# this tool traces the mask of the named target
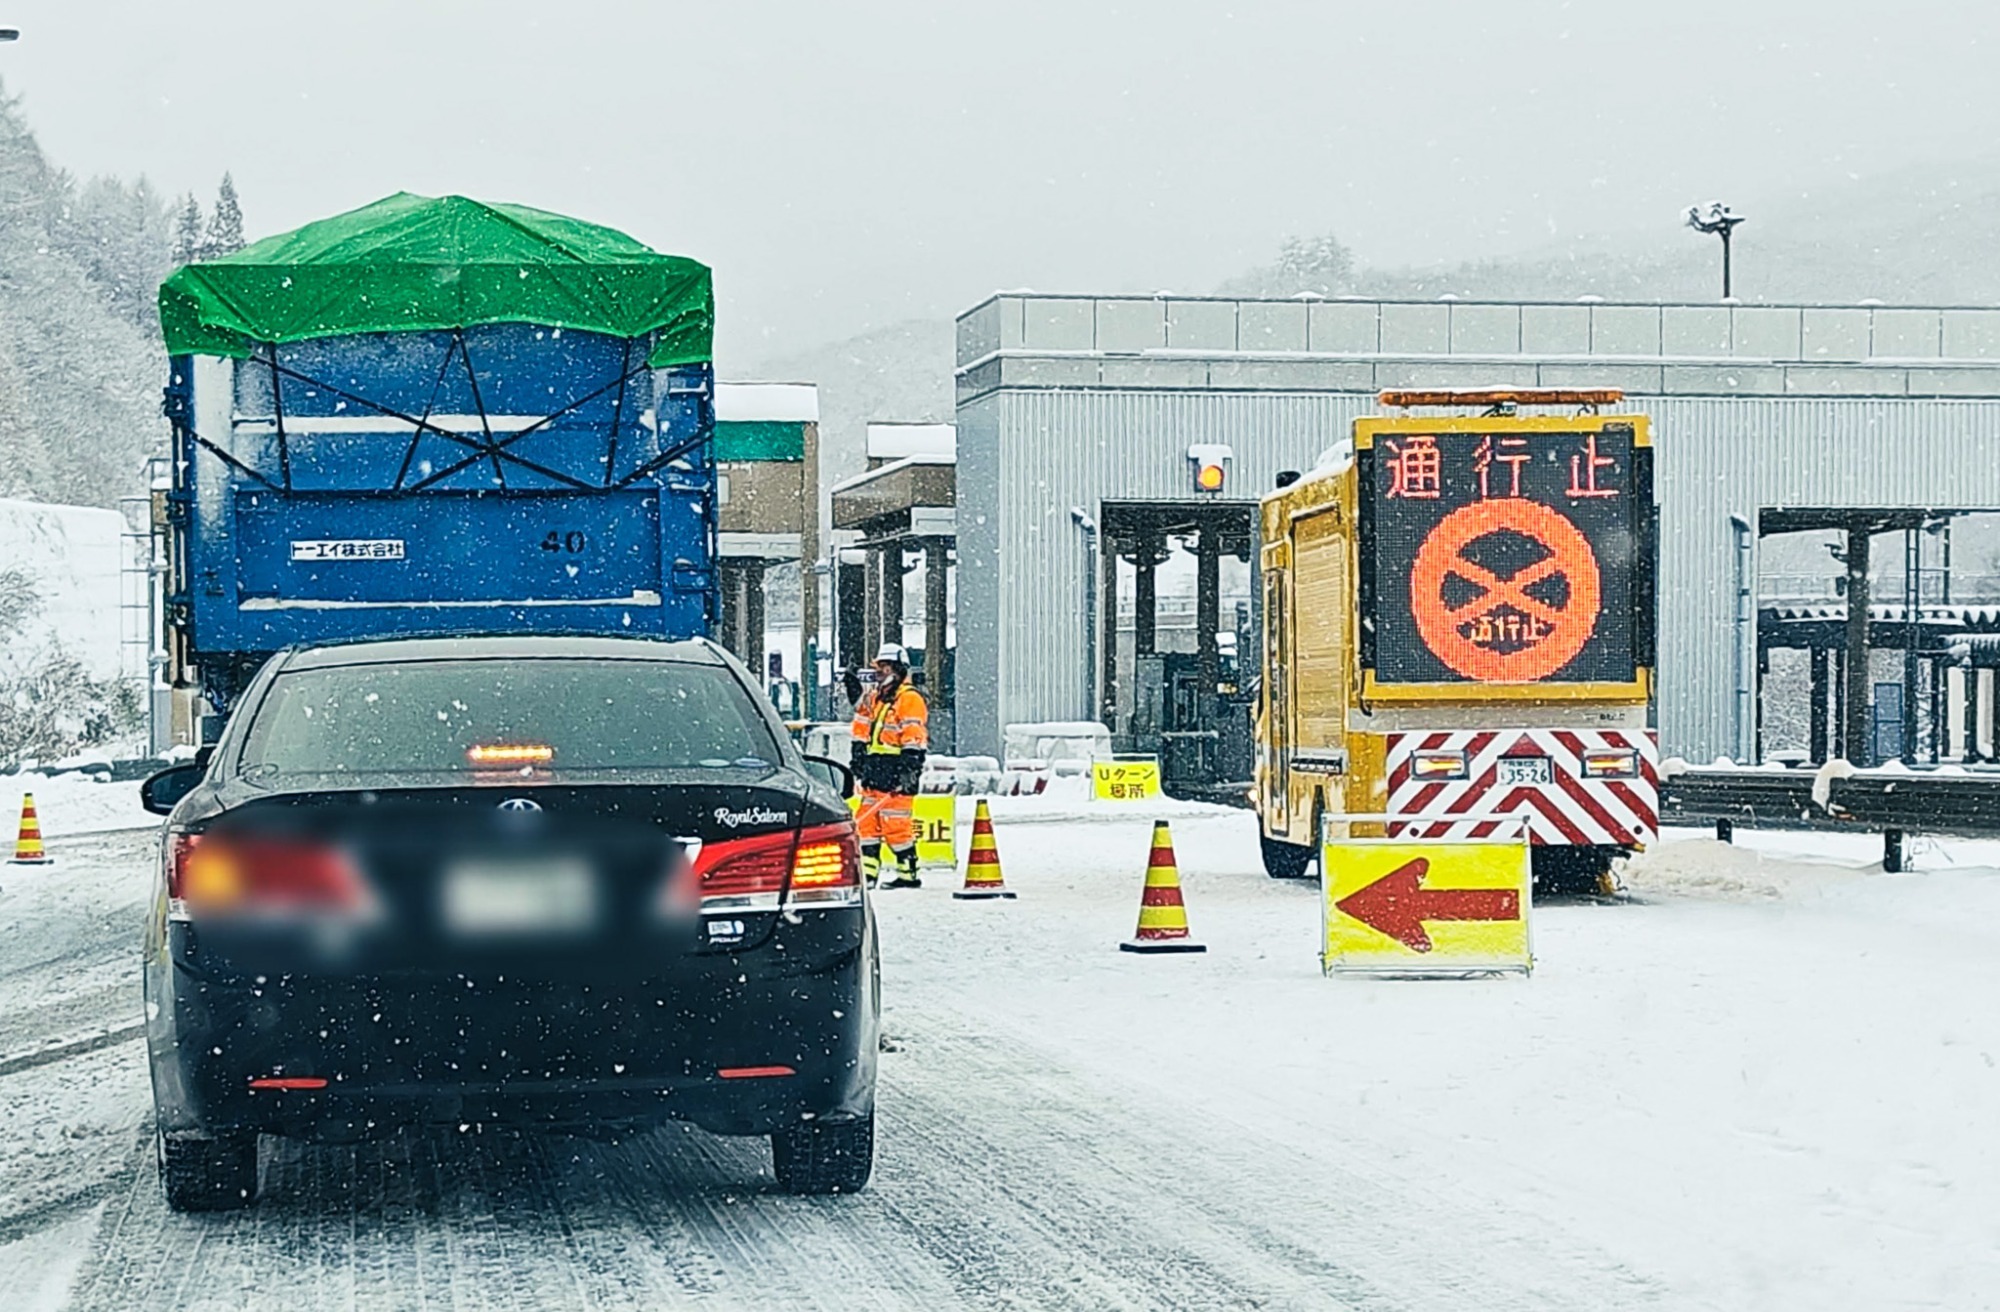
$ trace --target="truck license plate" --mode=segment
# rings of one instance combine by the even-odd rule
[[[1520,758],[1501,758],[1497,763],[1497,783],[1505,785],[1538,784],[1553,783],[1551,761],[1545,757],[1524,757]]]
[[[597,921],[597,888],[591,868],[581,861],[504,862],[465,861],[447,870],[443,888],[443,920],[447,930],[468,934],[522,933],[571,934],[590,929]]]

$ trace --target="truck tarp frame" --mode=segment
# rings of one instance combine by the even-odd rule
[[[619,231],[524,206],[399,193],[358,209],[257,242],[231,255],[177,269],[160,289],[160,316],[168,354],[252,358],[258,345],[379,332],[454,330],[481,324],[525,323],[655,340],[646,363],[651,368],[707,363],[712,359],[713,309],[711,272],[696,260],[659,253]]]

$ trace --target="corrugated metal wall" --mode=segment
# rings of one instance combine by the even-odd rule
[[[1664,751],[1698,761],[1739,754],[1733,697],[1739,648],[1734,626],[1731,516],[1755,525],[1760,508],[1784,506],[1923,506],[1966,509],[2000,509],[2000,401],[1687,398],[1635,398],[1634,406],[1654,416],[1659,496],[1662,508],[1660,726]]]
[[[1097,515],[1103,500],[1187,499],[1186,447],[1197,442],[1229,443],[1235,454],[1231,493],[1248,501],[1270,487],[1278,469],[1304,467],[1347,432],[1353,418],[1377,410],[1372,393],[1263,394],[1021,389],[990,393],[959,410],[959,701],[961,751],[997,752],[1005,722],[1091,718],[1085,613],[1087,546],[1069,511],[1075,505]],[[1662,509],[1660,723],[1664,751],[1699,761],[1736,753],[1733,515],[1753,524],[1763,507],[1863,505],[2000,509],[2000,401],[1634,397],[1633,406],[1653,416]]]

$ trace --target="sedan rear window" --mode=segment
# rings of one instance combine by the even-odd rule
[[[761,768],[775,761],[779,750],[761,710],[734,678],[720,667],[668,662],[529,659],[372,664],[298,670],[280,675],[254,714],[240,767],[244,774],[555,772],[708,768]]]

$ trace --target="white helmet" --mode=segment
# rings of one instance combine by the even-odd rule
[[[902,645],[892,642],[887,642],[882,645],[874,659],[874,663],[882,663],[887,662],[905,666],[909,664],[907,651]]]

